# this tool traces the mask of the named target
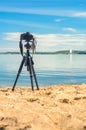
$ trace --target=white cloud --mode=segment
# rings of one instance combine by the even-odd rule
[[[63,28],[63,30],[69,31],[72,32],[76,32],[78,31],[74,28],[68,27],[67,28]]]
[[[76,17],[86,17],[86,11],[84,12],[77,12],[73,15]]]
[[[56,22],[58,23],[62,21],[62,19],[55,19],[55,23]]]
[[[12,24],[25,26],[26,27],[30,27],[28,26],[33,27],[37,27],[35,28],[39,27],[37,28],[42,28],[45,29],[43,28],[49,29],[53,29],[55,28],[49,25],[44,24],[40,24],[38,23],[27,21],[29,22],[23,21],[13,20],[9,19],[11,20],[7,19],[0,19],[0,22]]]
[[[20,34],[22,33],[18,32],[15,32],[17,33],[13,32],[11,33],[5,33],[3,39],[3,40],[14,41],[19,41],[20,39]]]
[[[5,7],[0,7],[0,11],[7,12],[12,12],[26,14],[35,14],[48,15],[53,15],[57,16],[58,15],[63,15],[61,16],[66,15],[70,16],[69,15],[71,14],[72,15],[74,11],[69,10],[68,12],[68,10],[56,9],[48,9],[34,8],[28,8],[30,9],[26,8],[19,8]]]
[[[54,8],[49,9],[48,7],[48,9],[44,8],[46,9],[38,8],[28,8],[30,9],[26,8],[21,8],[7,7],[0,7],[0,12],[11,12],[15,13],[28,14],[34,14],[45,15],[60,16],[75,17],[86,17],[86,12],[82,11],[81,12],[77,10],[73,10],[63,9],[59,8],[61,9],[57,8],[59,9],[52,9]]]
[[[36,37],[37,43],[37,51],[53,51],[68,49],[82,49],[86,48],[86,34],[32,34]],[[4,39],[7,40],[14,42],[14,41],[19,42],[20,34],[20,32],[14,33],[13,31],[12,33],[8,33],[4,34]],[[12,43],[12,46],[10,46],[11,49],[13,45]]]
[[[0,52],[7,52],[5,51],[15,52],[13,51],[18,52],[19,50],[20,49],[15,47],[15,48],[10,47],[10,48],[5,47],[7,48],[3,47],[5,48],[0,48]]]

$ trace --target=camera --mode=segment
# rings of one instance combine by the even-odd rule
[[[29,42],[33,39],[33,35],[28,32],[21,34],[20,39],[21,40],[26,40],[24,41]]]
[[[24,33],[20,35],[20,39],[19,46],[21,55],[23,56],[23,47],[22,40],[25,40],[26,44],[23,46],[28,50],[32,50],[33,55],[36,49],[36,45],[37,43],[33,35],[28,32],[27,32],[25,33]]]

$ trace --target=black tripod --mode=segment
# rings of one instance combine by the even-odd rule
[[[16,79],[13,86],[12,91],[14,91],[17,81],[22,70],[24,63],[25,63],[26,68],[27,66],[27,71],[29,71],[30,75],[31,84],[32,90],[34,90],[33,77],[34,75],[34,79],[37,87],[37,90],[39,90],[39,88],[36,76],[34,68],[33,64],[34,66],[34,63],[32,57],[30,55],[29,49],[31,48],[28,48],[29,43],[27,41],[27,44],[25,46],[27,51],[26,52],[25,57],[24,55],[21,63],[17,74]],[[30,46],[29,45],[29,47],[30,47]]]

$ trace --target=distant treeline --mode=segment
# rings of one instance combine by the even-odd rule
[[[81,54],[86,54],[86,51],[82,50],[83,51],[77,50],[72,50],[72,52],[70,53],[70,50],[60,50],[62,51],[50,52],[36,52],[36,54]]]
[[[20,52],[0,52],[0,54],[20,54]]]
[[[48,54],[70,54],[70,50],[60,50],[62,51],[49,52],[37,52],[34,54],[43,54],[41,55]],[[84,50],[72,50],[71,54],[86,54],[86,51]],[[20,54],[20,52],[0,52],[0,54]]]
[[[86,51],[84,50],[72,50],[70,53],[70,50],[63,50],[55,52],[55,54],[86,54]]]

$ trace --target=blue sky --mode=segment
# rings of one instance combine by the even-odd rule
[[[32,33],[35,37],[36,38],[38,43],[37,46],[37,51],[54,51],[68,49],[73,49],[86,50],[86,0],[13,0],[2,0],[4,1],[0,1],[0,51],[12,51],[19,50],[18,45],[20,34],[28,31]]]

